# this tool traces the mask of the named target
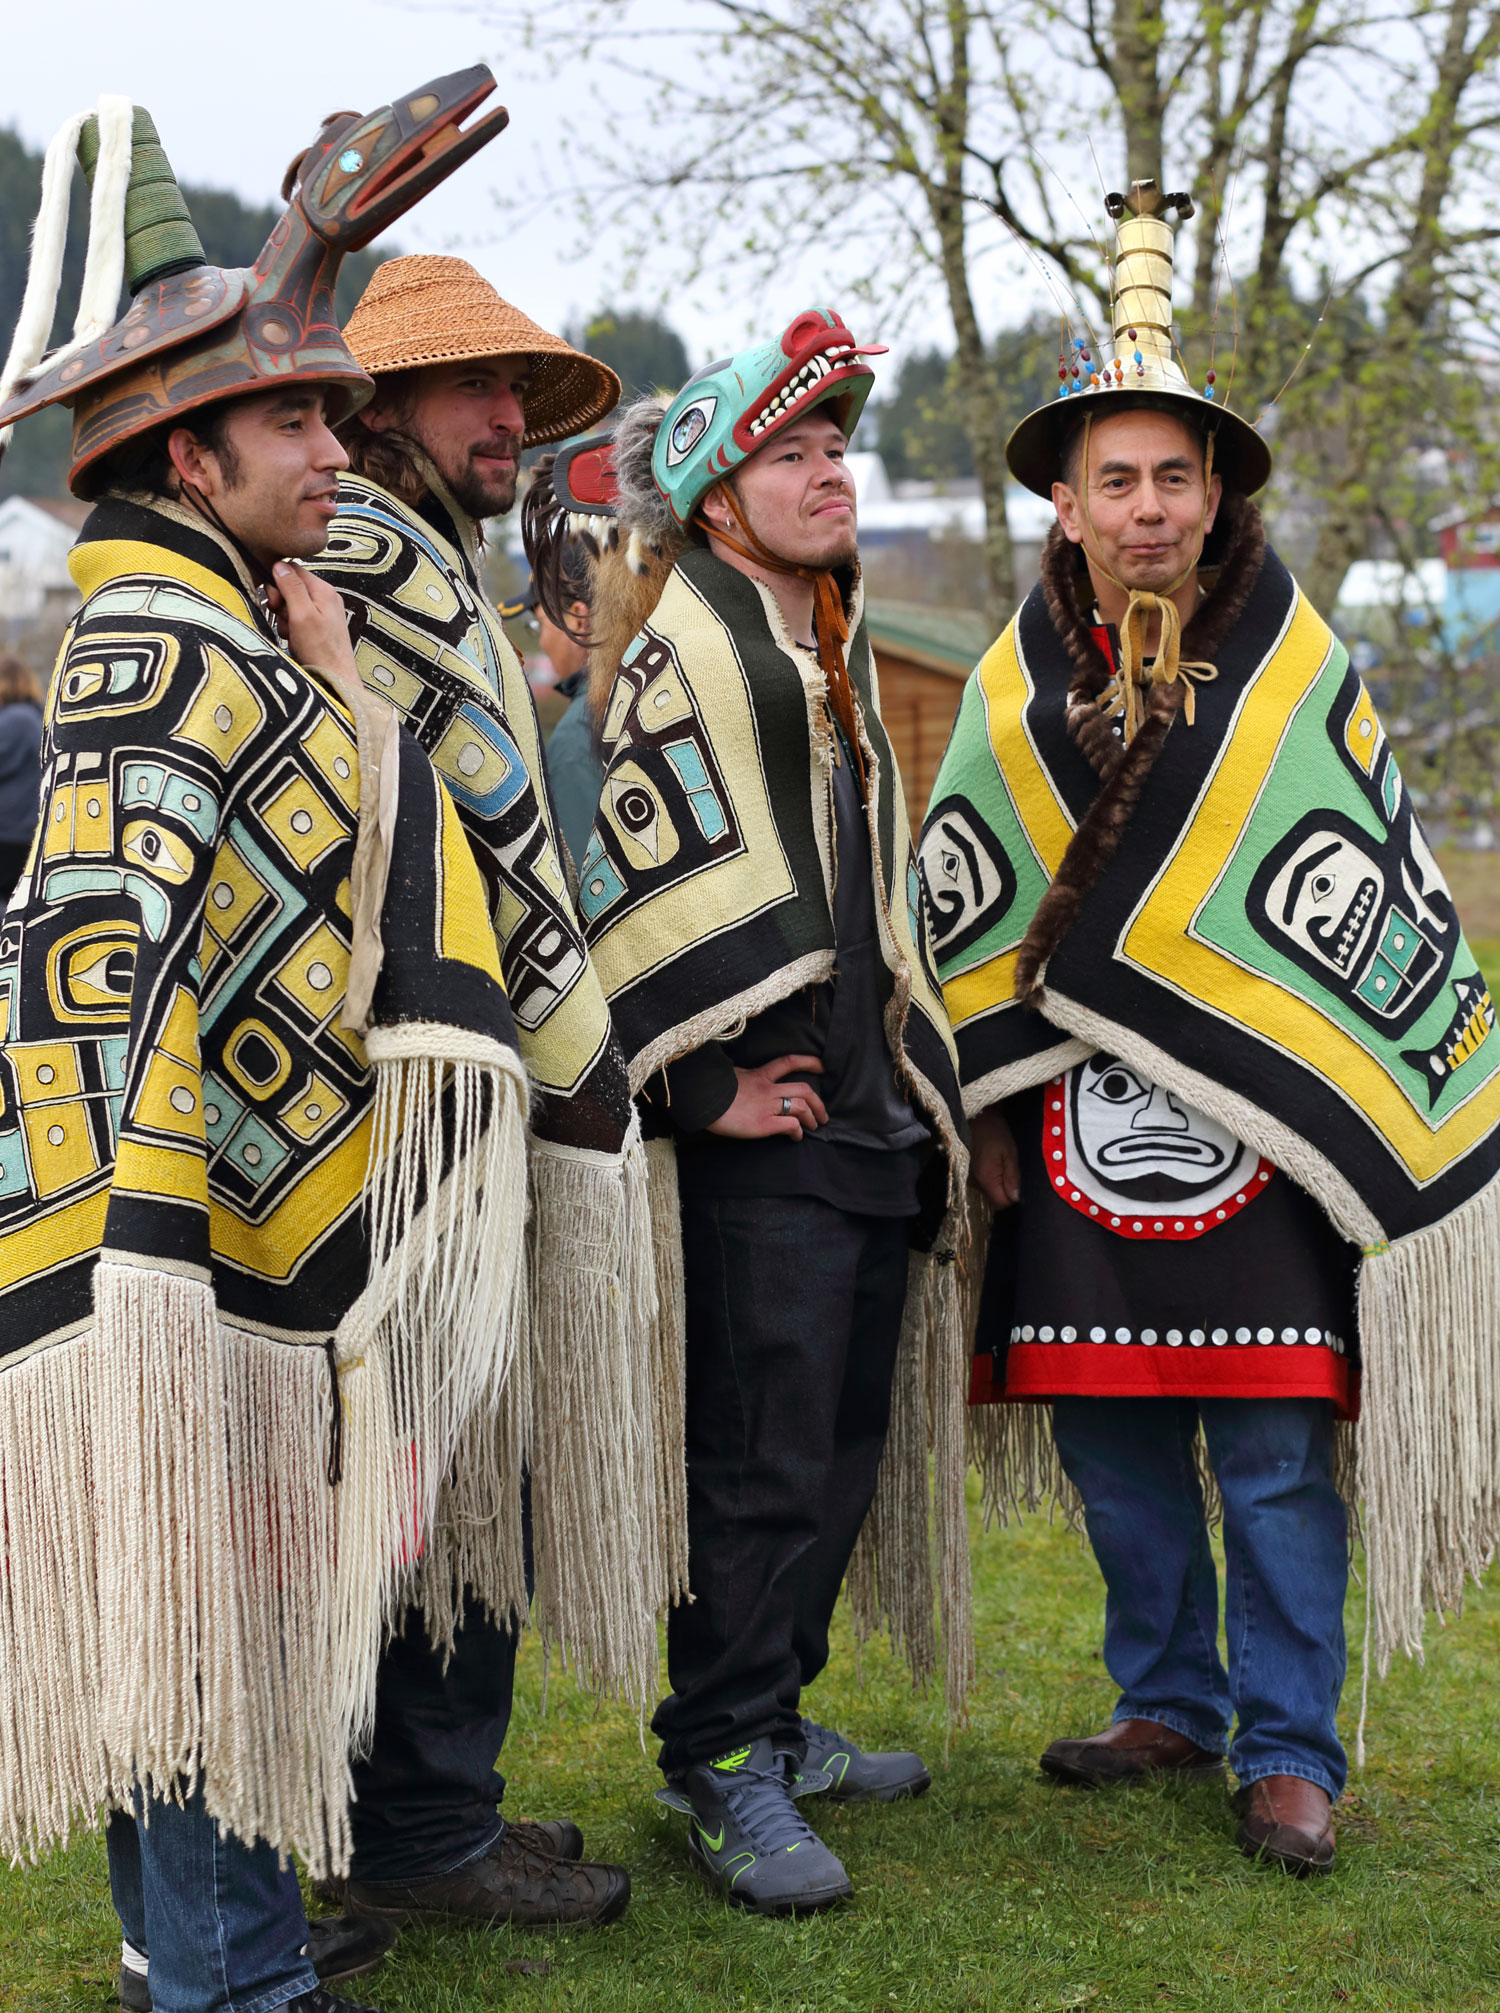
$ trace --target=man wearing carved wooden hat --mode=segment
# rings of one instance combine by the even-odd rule
[[[348,1753],[368,1726],[384,1639],[416,1595],[436,1636],[451,1635],[464,1578],[493,1606],[525,1601],[519,1506],[489,1454],[497,1411],[520,1430],[532,1407],[523,1378],[529,1083],[493,942],[462,922],[484,901],[479,876],[433,765],[361,686],[339,597],[303,569],[325,541],[346,456],[330,428],[374,390],[332,319],[338,266],[505,125],[503,110],[463,123],[495,87],[483,66],[424,84],[368,115],[333,114],[288,174],[287,205],[253,269],[209,265],[148,113],[117,96],[70,120],[48,148],[28,291],[0,386],[0,427],[53,403],[73,411],[72,488],[95,503],[69,561],[83,603],[61,646],[44,733],[41,830],[0,929],[0,1482],[7,1522],[0,1646],[7,1696],[0,1844],[31,1857],[107,1807],[111,1888],[124,1933],[119,2002],[135,2012],[361,2013],[331,1987],[381,1961],[390,1930],[352,1917],[308,1927],[291,1854],[322,1876],[348,1863]],[[74,338],[47,357],[75,156],[92,186],[89,247]]]
[[[1334,1724],[1345,1671],[1346,1508],[1356,1416],[1376,1659],[1419,1643],[1425,1605],[1446,1603],[1495,1548],[1495,1514],[1485,1475],[1464,1456],[1500,1423],[1500,1325],[1489,1280],[1500,1249],[1500,1052],[1490,1000],[1366,689],[1269,544],[1253,496],[1271,472],[1264,439],[1228,406],[1212,368],[1195,389],[1176,360],[1171,330],[1172,210],[1192,206],[1144,181],[1108,203],[1119,229],[1111,341],[1072,336],[1055,395],[1009,441],[1011,471],[1057,509],[1039,584],[970,680],[923,833],[922,868],[974,1134],[974,1175],[996,1208],[971,1389],[996,1499],[1035,1497],[1042,1474],[1083,1513],[1108,1592],[1103,1655],[1120,1695],[1107,1730],[1052,1743],[1041,1763],[1058,1780],[1100,1786],[1152,1774],[1221,1778],[1226,1751],[1239,1783],[1241,1848],[1299,1874],[1328,1870],[1346,1759]],[[1205,1484],[1223,1506],[1229,1670],[1218,1655],[1218,1590],[1205,1513]]]
[[[650,1239],[643,1238],[645,1165],[621,1054],[576,915],[532,695],[482,576],[483,524],[513,507],[522,448],[586,429],[618,399],[614,372],[532,322],[460,258],[413,255],[380,266],[349,319],[344,339],[376,384],[374,399],[339,430],[350,460],[319,572],[344,598],[355,659],[368,690],[393,707],[442,775],[479,867],[486,901],[469,925],[494,940],[534,1091],[530,1133],[531,1263],[527,1373],[534,1396],[533,1428],[518,1453],[528,1476],[534,1554],[533,1622],[591,1685],[642,1697],[656,1670],[655,1612],[680,1590],[681,1431],[658,1440],[656,1296]],[[471,1598],[452,1644],[430,1641],[415,1612],[381,1662],[371,1752],[355,1763],[349,1903],[366,1917],[544,1928],[608,1923],[625,1907],[631,1886],[624,1868],[583,1862],[581,1832],[568,1820],[507,1823],[497,1808],[506,1785],[494,1767],[511,1715],[516,1617]]]

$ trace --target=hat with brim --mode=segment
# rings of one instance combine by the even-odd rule
[[[1062,479],[1067,443],[1085,415],[1097,424],[1112,412],[1144,408],[1178,417],[1200,435],[1213,437],[1213,467],[1227,485],[1248,496],[1262,488],[1271,474],[1270,448],[1253,426],[1226,407],[1210,368],[1202,392],[1193,387],[1182,368],[1172,335],[1173,231],[1166,214],[1174,209],[1183,221],[1193,216],[1193,203],[1187,194],[1163,194],[1151,178],[1133,182],[1127,194],[1109,194],[1105,204],[1116,225],[1110,344],[1094,347],[1090,336],[1075,337],[1060,360],[1057,396],[1028,415],[1011,434],[1006,451],[1009,470],[1026,488],[1050,501],[1053,484]]]
[[[1214,470],[1226,484],[1248,496],[1263,488],[1271,473],[1271,454],[1265,441],[1245,420],[1224,408],[1211,405],[1190,387],[1179,392],[1168,388],[1144,390],[1122,387],[1055,399],[1031,413],[1013,430],[1006,447],[1008,469],[1027,489],[1050,501],[1054,482],[1063,480],[1063,463],[1069,435],[1089,412],[1096,426],[1113,413],[1131,409],[1155,410],[1177,417],[1201,435],[1214,434]]]
[[[373,377],[437,364],[521,354],[531,359],[532,374],[525,398],[525,447],[568,438],[592,427],[618,403],[622,387],[615,371],[544,329],[503,298],[468,262],[452,256],[418,254],[386,261],[376,271],[343,330],[344,340],[364,371]]]

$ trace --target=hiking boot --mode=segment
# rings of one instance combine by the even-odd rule
[[[523,1827],[510,1827],[488,1852],[448,1874],[408,1881],[347,1882],[347,1906],[358,1916],[373,1916],[398,1925],[451,1922],[544,1929],[578,1926],[600,1927],[616,1919],[627,1905],[631,1891],[629,1873],[620,1866],[565,1860],[527,1845],[517,1834]]]
[[[807,1749],[799,1773],[802,1778],[823,1777],[828,1786],[795,1787],[794,1795],[825,1795],[833,1802],[881,1801],[886,1803],[923,1795],[931,1785],[931,1776],[919,1756],[910,1752],[864,1752],[840,1734],[804,1717],[800,1723]]]
[[[584,1849],[584,1838],[579,1826],[570,1819],[542,1821],[518,1820],[507,1824],[505,1834],[523,1846],[551,1857],[572,1861],[581,1860]],[[344,1908],[346,1880],[342,1877],[311,1882],[310,1894],[322,1906],[336,1910]]]
[[[337,1984],[372,1971],[380,1965],[396,1941],[396,1930],[380,1920],[344,1915],[319,1919],[309,1924],[309,1938],[303,1952],[312,1963],[321,1985]],[[130,2013],[152,2013],[152,2002],[143,1955],[127,1945],[117,1979],[118,2004]]]
[[[765,1737],[707,1764],[691,1768],[657,1795],[661,1801],[689,1815],[688,1853],[704,1878],[731,1900],[764,1915],[773,1916],[824,1908],[849,1897],[853,1888],[841,1863],[801,1818],[792,1795],[792,1762]]]
[[[1237,1843],[1248,1857],[1267,1860],[1297,1877],[1325,1874],[1332,1869],[1336,1853],[1330,1798],[1321,1787],[1297,1776],[1272,1775],[1239,1790],[1236,1799],[1241,1815]]]
[[[1117,1721],[1099,1735],[1086,1738],[1070,1738],[1054,1741],[1039,1759],[1042,1771],[1060,1780],[1093,1788],[1160,1775],[1175,1775],[1189,1780],[1220,1779],[1224,1772],[1224,1760],[1160,1723],[1140,1717]]]

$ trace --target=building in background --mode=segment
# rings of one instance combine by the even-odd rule
[[[80,599],[67,568],[67,557],[91,506],[75,500],[12,496],[0,500],[0,640],[18,643],[34,632],[57,631]]]

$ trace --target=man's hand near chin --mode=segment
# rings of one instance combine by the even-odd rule
[[[971,1146],[970,1177],[998,1211],[1011,1206],[1020,1199],[1019,1156],[1013,1133],[1000,1107],[994,1104],[981,1112],[971,1123]]]

